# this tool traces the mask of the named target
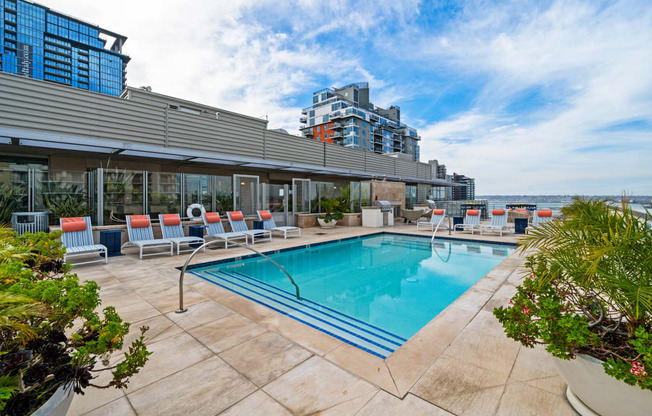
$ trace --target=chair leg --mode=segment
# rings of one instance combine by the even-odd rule
[[[105,264],[108,264],[108,250],[104,250]]]

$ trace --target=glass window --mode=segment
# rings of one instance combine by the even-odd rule
[[[181,174],[177,173],[159,172],[150,172],[148,175],[148,211],[152,219],[158,219],[158,214],[181,213]]]
[[[117,169],[104,171],[104,224],[124,224],[125,215],[139,215],[143,214],[143,171],[121,170]]]
[[[322,93],[321,96],[321,100],[323,101],[327,99],[327,93]]]
[[[216,176],[216,189],[215,194],[216,208],[217,212],[224,213],[227,211],[233,211],[233,198],[232,177],[228,176]]]
[[[309,113],[309,117],[313,117],[315,116],[315,112],[314,110],[310,110]]]
[[[313,104],[314,104],[318,103],[319,99],[318,95],[314,95],[316,96],[313,96]]]

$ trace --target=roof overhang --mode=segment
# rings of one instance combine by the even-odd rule
[[[114,140],[89,138],[80,136],[61,135],[0,127],[0,144],[9,144],[34,147],[120,155],[147,158],[173,160],[184,162],[213,164],[218,165],[239,166],[247,168],[273,169],[283,171],[358,178],[365,179],[381,179],[414,183],[429,184],[435,186],[460,186],[440,179],[427,179],[390,175],[382,173],[368,172],[283,161],[254,158],[187,149],[139,144]]]

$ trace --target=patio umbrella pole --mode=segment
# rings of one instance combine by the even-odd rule
[[[197,252],[203,249],[208,245],[219,242],[220,243],[224,242],[226,244],[228,243],[221,240],[213,240],[203,244],[194,250],[187,259],[181,271],[179,279],[179,308],[174,312],[179,313],[187,312],[188,308],[184,308],[183,301],[183,283],[185,272],[190,262]],[[298,286],[288,272],[276,262],[266,255],[246,245],[234,242],[227,242],[231,244],[239,246],[249,250],[263,257],[268,260],[284,272],[292,284],[295,288],[297,300],[301,300],[299,287]]]

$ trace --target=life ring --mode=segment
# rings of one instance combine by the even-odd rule
[[[196,203],[192,203],[194,204],[189,205],[186,212],[188,218],[192,220],[200,220],[202,219],[202,215],[206,213],[206,210],[202,204]],[[199,216],[195,216],[193,211],[197,209],[201,210]]]

